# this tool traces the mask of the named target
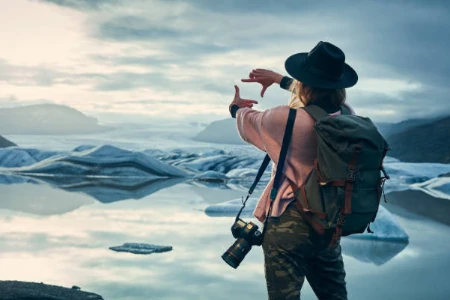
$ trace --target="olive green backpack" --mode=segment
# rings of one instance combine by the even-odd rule
[[[389,177],[383,167],[383,160],[390,147],[369,118],[352,115],[347,107],[341,106],[341,115],[331,116],[321,108],[313,105],[302,108],[316,121],[314,126],[317,136],[318,150],[313,169],[308,176],[304,184],[300,187],[292,186],[296,197],[296,205],[304,217],[319,235],[332,234],[330,246],[334,245],[341,237],[357,233],[362,233],[367,229],[370,233],[370,223],[374,221],[377,214],[384,182]]]
[[[298,187],[290,181],[294,193],[296,205],[302,216],[319,235],[330,235],[330,247],[334,246],[340,237],[358,233],[362,233],[366,230],[371,233],[370,224],[375,220],[378,210],[385,180],[390,179],[383,166],[383,161],[390,147],[369,118],[352,115],[347,106],[341,106],[341,114],[332,116],[318,106],[310,105],[302,108],[316,121],[314,127],[317,135],[318,149],[313,168],[302,186]],[[272,189],[270,193],[271,202],[264,225],[263,236],[280,184],[286,157],[291,138],[297,110],[290,108]],[[236,221],[245,207],[246,203],[262,176],[271,159],[266,155],[257,175],[237,216]]]

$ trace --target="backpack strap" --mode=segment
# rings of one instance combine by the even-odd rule
[[[341,114],[346,115],[351,115],[352,113],[350,109],[345,105],[341,105],[340,107],[341,111]]]
[[[287,122],[283,139],[282,145],[275,175],[274,182],[272,189],[270,193],[270,198],[272,201],[275,200],[278,190],[282,174],[283,174],[284,165],[288,149],[292,135],[293,128],[295,121],[297,110],[292,108],[290,108]]]
[[[308,105],[304,107],[301,107],[316,121],[318,120],[326,117],[330,115],[325,111],[325,110],[320,107],[316,105]]]

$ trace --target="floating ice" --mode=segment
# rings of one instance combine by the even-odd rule
[[[250,186],[264,157],[264,153],[251,147],[245,146],[236,147],[229,151],[207,147],[201,147],[189,149],[174,149],[170,150],[150,149],[142,151],[130,151],[107,145],[94,147],[90,145],[83,144],[68,152],[44,151],[17,147],[0,149],[0,173],[59,175],[122,177],[192,177],[203,173],[198,179],[205,175],[208,170],[223,174],[223,176],[216,174],[210,179],[228,177],[227,184]],[[450,173],[450,164],[428,163],[406,163],[387,157],[385,161],[385,167],[391,177],[385,184],[385,193],[415,189],[419,189],[433,196],[450,198],[448,184],[446,179],[432,180],[442,174]],[[261,179],[261,185],[265,184],[270,180],[271,172],[271,163]]]
[[[162,246],[149,244],[139,243],[125,243],[121,246],[118,246],[110,247],[111,250],[119,252],[129,252],[135,254],[148,254],[166,252],[173,250],[172,246]]]
[[[67,175],[88,176],[137,177],[152,177],[156,178],[179,177],[186,177],[190,175],[187,172],[179,168],[170,165],[140,152],[135,152],[122,149],[108,145],[104,145],[81,151],[77,151],[66,154],[59,154],[35,163],[21,167],[0,168],[0,172],[5,172],[19,174]],[[16,159],[15,161],[23,159],[24,155]],[[30,153],[26,152],[27,156]]]
[[[429,180],[422,183],[414,184],[411,186],[413,189],[417,189],[427,193],[432,196],[438,198],[449,199],[450,201],[450,177],[441,177],[437,178],[434,178]]]
[[[220,203],[208,206],[205,210],[205,212],[208,216],[215,217],[222,217],[235,216],[241,208],[243,199],[235,199]],[[246,202],[246,206],[242,212],[242,216],[251,217],[258,200],[257,198],[252,197]]]
[[[442,174],[449,173],[450,171],[450,164],[430,163],[415,163],[395,162],[390,163],[385,163],[385,167],[391,179],[386,181],[385,188],[386,193],[394,191],[400,191],[414,189],[414,184],[425,182]],[[430,192],[427,189],[426,192]]]
[[[196,176],[192,179],[199,181],[216,182],[224,182],[228,180],[229,178],[222,173],[213,171],[208,171]]]
[[[370,228],[375,233],[369,233],[366,231],[361,234],[354,234],[348,237],[350,238],[369,239],[375,240],[404,241],[408,241],[409,237],[408,235],[396,219],[394,215],[382,206],[380,206],[378,212],[377,216],[374,222],[370,224]]]

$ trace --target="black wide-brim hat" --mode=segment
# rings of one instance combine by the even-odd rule
[[[345,55],[341,49],[330,43],[321,41],[308,53],[298,53],[291,56],[286,60],[285,65],[286,71],[295,79],[311,87],[329,89],[341,89],[350,87],[356,84],[358,80],[358,75],[354,69],[345,63]]]

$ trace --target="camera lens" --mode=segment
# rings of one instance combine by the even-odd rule
[[[236,269],[245,257],[247,253],[251,250],[252,245],[249,242],[242,238],[238,238],[234,243],[222,256],[222,258],[227,264]]]

